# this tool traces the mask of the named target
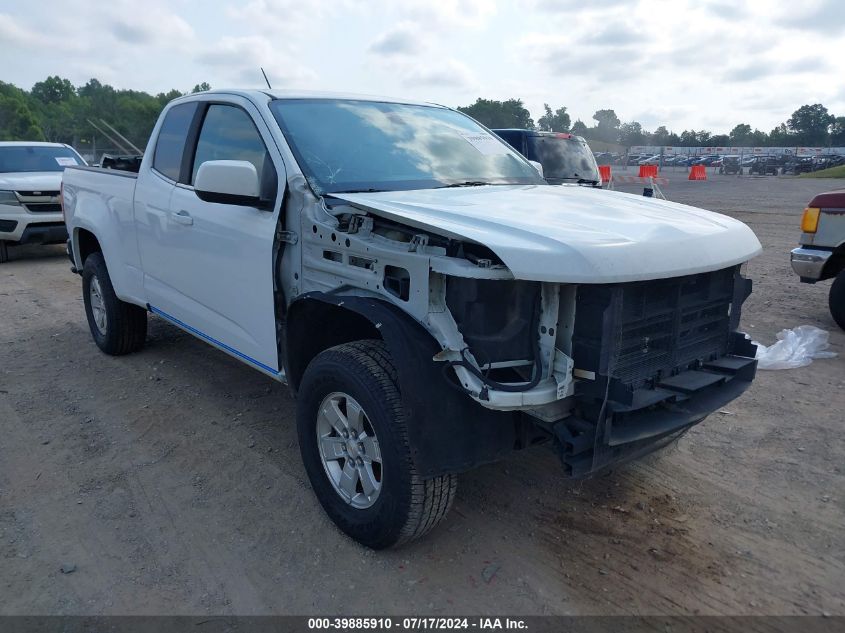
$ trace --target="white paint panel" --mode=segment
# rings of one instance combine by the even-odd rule
[[[575,283],[610,283],[672,277],[715,270],[746,261],[761,252],[761,244],[748,226],[727,216],[671,202],[624,193],[567,185],[506,185],[445,189],[332,195],[389,218],[449,236],[471,240],[491,248],[518,279]]]

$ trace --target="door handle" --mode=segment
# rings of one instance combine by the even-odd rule
[[[185,210],[181,210],[171,214],[172,219],[177,223],[185,225],[193,225],[193,219],[189,213]]]

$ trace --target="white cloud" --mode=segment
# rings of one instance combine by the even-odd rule
[[[768,131],[803,103],[823,102],[834,114],[845,115],[845,93],[839,80],[845,73],[845,19],[845,0],[675,0],[657,3],[652,0],[402,0],[361,2],[354,0],[204,0],[201,4],[184,0],[114,0],[110,3],[7,0],[0,11],[0,45],[5,80],[26,88],[50,75],[60,75],[79,85],[94,77],[118,87],[160,92],[208,81],[215,87],[262,86],[259,65],[266,69],[273,85],[404,96],[465,106],[479,97],[498,99],[522,98],[536,118],[545,104],[568,107],[572,117],[588,121],[596,109],[612,107],[623,120],[639,119],[647,128],[662,124],[673,129],[709,127],[715,132],[728,130],[741,120]]]
[[[473,87],[476,83],[470,70],[465,64],[453,59],[449,59],[442,61],[426,61],[409,68],[403,73],[402,82],[408,86],[426,86],[453,87],[465,90]]]
[[[237,86],[263,87],[264,80],[261,74],[261,66],[266,71],[273,87],[279,88],[288,87],[301,87],[313,81],[317,75],[310,67],[300,64],[280,53],[277,47],[265,36],[252,35],[235,37],[226,36],[205,46],[197,55],[197,59],[202,65],[212,68],[219,76],[224,77]]]
[[[375,54],[387,56],[402,55],[417,55],[426,48],[418,30],[412,22],[406,21],[400,23],[379,35],[368,47],[368,51]]]
[[[411,18],[423,28],[451,29],[462,28],[481,28],[497,13],[497,4],[489,0],[399,0],[391,4],[394,10]]]

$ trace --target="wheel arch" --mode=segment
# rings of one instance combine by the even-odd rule
[[[526,445],[534,427],[521,413],[488,410],[448,383],[443,364],[432,359],[442,348],[425,328],[397,307],[382,300],[366,297],[331,295],[319,292],[305,295],[289,307],[285,331],[286,357],[284,362],[289,384],[295,392],[310,360],[322,351],[336,345],[361,339],[376,338],[384,341],[395,367],[415,466],[423,477],[460,473],[482,464],[495,461]],[[306,340],[318,332],[314,342]]]
[[[381,335],[373,320],[368,318],[359,310],[351,309],[352,301],[347,302],[340,298],[318,293],[313,293],[296,300],[288,309],[285,321],[284,338],[285,358],[281,359],[288,383],[296,393],[306,368],[313,358],[323,351],[340,344],[366,339],[382,339]]]
[[[84,263],[88,256],[95,252],[103,252],[99,240],[93,232],[84,228],[76,228],[73,237],[73,251],[77,258],[76,266],[80,271],[83,267]]]
[[[845,241],[833,250],[833,254],[829,257],[822,270],[821,280],[833,278],[837,276],[841,271],[845,270]]]

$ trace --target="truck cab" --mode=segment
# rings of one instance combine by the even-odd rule
[[[464,114],[441,106],[414,101],[341,94],[219,90],[183,97],[168,104],[154,129],[138,173],[80,167],[65,172],[63,198],[74,270],[80,273],[87,320],[93,340],[106,354],[127,354],[144,346],[148,314],[164,319],[292,389],[297,399],[297,429],[305,471],[323,508],[345,534],[372,548],[392,547],[423,535],[444,517],[455,495],[458,474],[538,443],[553,448],[570,477],[586,477],[666,445],[749,387],[755,373],[754,346],[738,329],[741,305],[751,290],[739,267],[761,249],[749,227],[731,218],[686,206],[585,187],[549,185],[521,153]]]

